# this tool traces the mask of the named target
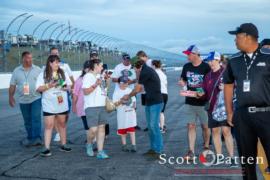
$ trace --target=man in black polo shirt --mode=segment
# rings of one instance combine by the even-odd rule
[[[148,66],[147,65],[145,61],[141,60],[136,63],[136,68],[139,72],[140,70],[139,81],[137,85],[136,85],[134,89],[130,94],[123,97],[122,100],[127,100],[134,96],[138,93],[142,91],[142,84],[146,93],[146,103],[145,110],[148,129],[148,133],[150,141],[150,150],[144,154],[144,155],[152,157],[156,159],[158,159],[161,152],[162,152],[163,148],[163,141],[159,126],[160,115],[163,105],[163,98],[161,92],[161,86],[159,77],[155,70]],[[140,51],[137,55],[139,59],[144,59],[140,57],[145,55],[144,51]]]
[[[255,25],[248,23],[243,24],[234,31],[228,33],[236,35],[235,41],[236,45],[240,52],[232,56],[228,63],[228,65],[223,79],[225,86],[224,90],[225,96],[225,101],[228,117],[228,122],[231,126],[235,126],[238,149],[240,158],[242,158],[241,162],[244,172],[244,179],[253,180],[257,180],[256,171],[256,165],[257,147],[258,137],[260,139],[265,151],[268,162],[269,165],[270,161],[270,106],[270,49],[261,48],[258,43],[258,31]],[[234,88],[236,89],[237,104],[234,113],[232,104]],[[269,173],[269,167],[265,171]]]

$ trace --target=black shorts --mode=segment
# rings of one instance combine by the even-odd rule
[[[63,115],[67,115],[68,113],[68,111],[64,111],[66,112],[57,113],[53,113],[43,112],[43,116],[50,116]]]
[[[146,94],[141,94],[141,105],[145,106],[146,104]]]
[[[230,126],[227,122],[227,120],[221,121],[217,121],[212,118],[212,114],[208,113],[208,128],[215,128],[225,126],[231,127]]]
[[[161,112],[164,113],[165,111],[168,100],[168,94],[162,94],[163,98],[163,105],[164,103],[163,108]]]
[[[83,124],[85,130],[89,130],[89,126],[88,125],[86,116],[81,116],[81,117]]]

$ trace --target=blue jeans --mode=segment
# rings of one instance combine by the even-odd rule
[[[31,141],[38,139],[41,139],[41,99],[40,99],[28,104],[20,104],[20,109],[24,120],[24,124],[27,134],[27,139]]]
[[[163,139],[161,134],[159,125],[160,119],[160,115],[163,105],[163,103],[159,103],[161,104],[157,104],[149,106],[145,106],[145,110],[147,123],[148,129],[148,134],[149,136],[151,149],[158,153],[161,153],[163,149]]]

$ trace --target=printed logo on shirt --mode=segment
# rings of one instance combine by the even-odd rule
[[[133,75],[131,71],[127,69],[125,69],[121,71],[122,76],[127,77],[131,77]]]
[[[203,79],[204,75],[199,74],[192,72],[188,71],[187,74],[188,86],[190,87],[197,88],[202,87]]]
[[[266,63],[264,62],[260,62],[256,65],[258,66],[265,67],[266,65]]]

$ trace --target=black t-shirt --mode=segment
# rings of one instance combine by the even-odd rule
[[[201,88],[202,88],[204,78],[207,73],[211,70],[208,64],[204,62],[203,62],[198,66],[193,66],[193,64],[192,63],[188,63],[184,65],[181,76],[182,79],[187,82],[187,90],[196,91]],[[192,97],[186,97],[186,99],[185,103],[190,105],[197,106],[204,106],[206,102],[206,100],[199,99]]]
[[[163,98],[161,92],[161,85],[159,77],[157,73],[151,68],[144,64],[142,67],[142,69],[139,78],[139,84],[142,84],[144,87],[146,93],[145,98],[146,102],[146,106],[150,106],[155,104],[159,104],[163,102]]]
[[[265,48],[257,50],[257,56],[252,65],[249,71],[250,88],[250,92],[243,92],[243,81],[246,80],[246,73],[247,67],[244,58],[244,53],[241,52],[234,55],[232,57],[229,61],[226,70],[224,74],[223,80],[225,84],[231,84],[236,83],[236,95],[237,103],[238,107],[245,107],[256,106],[261,107],[270,106],[270,50]],[[246,55],[247,62],[250,64],[250,58]]]

